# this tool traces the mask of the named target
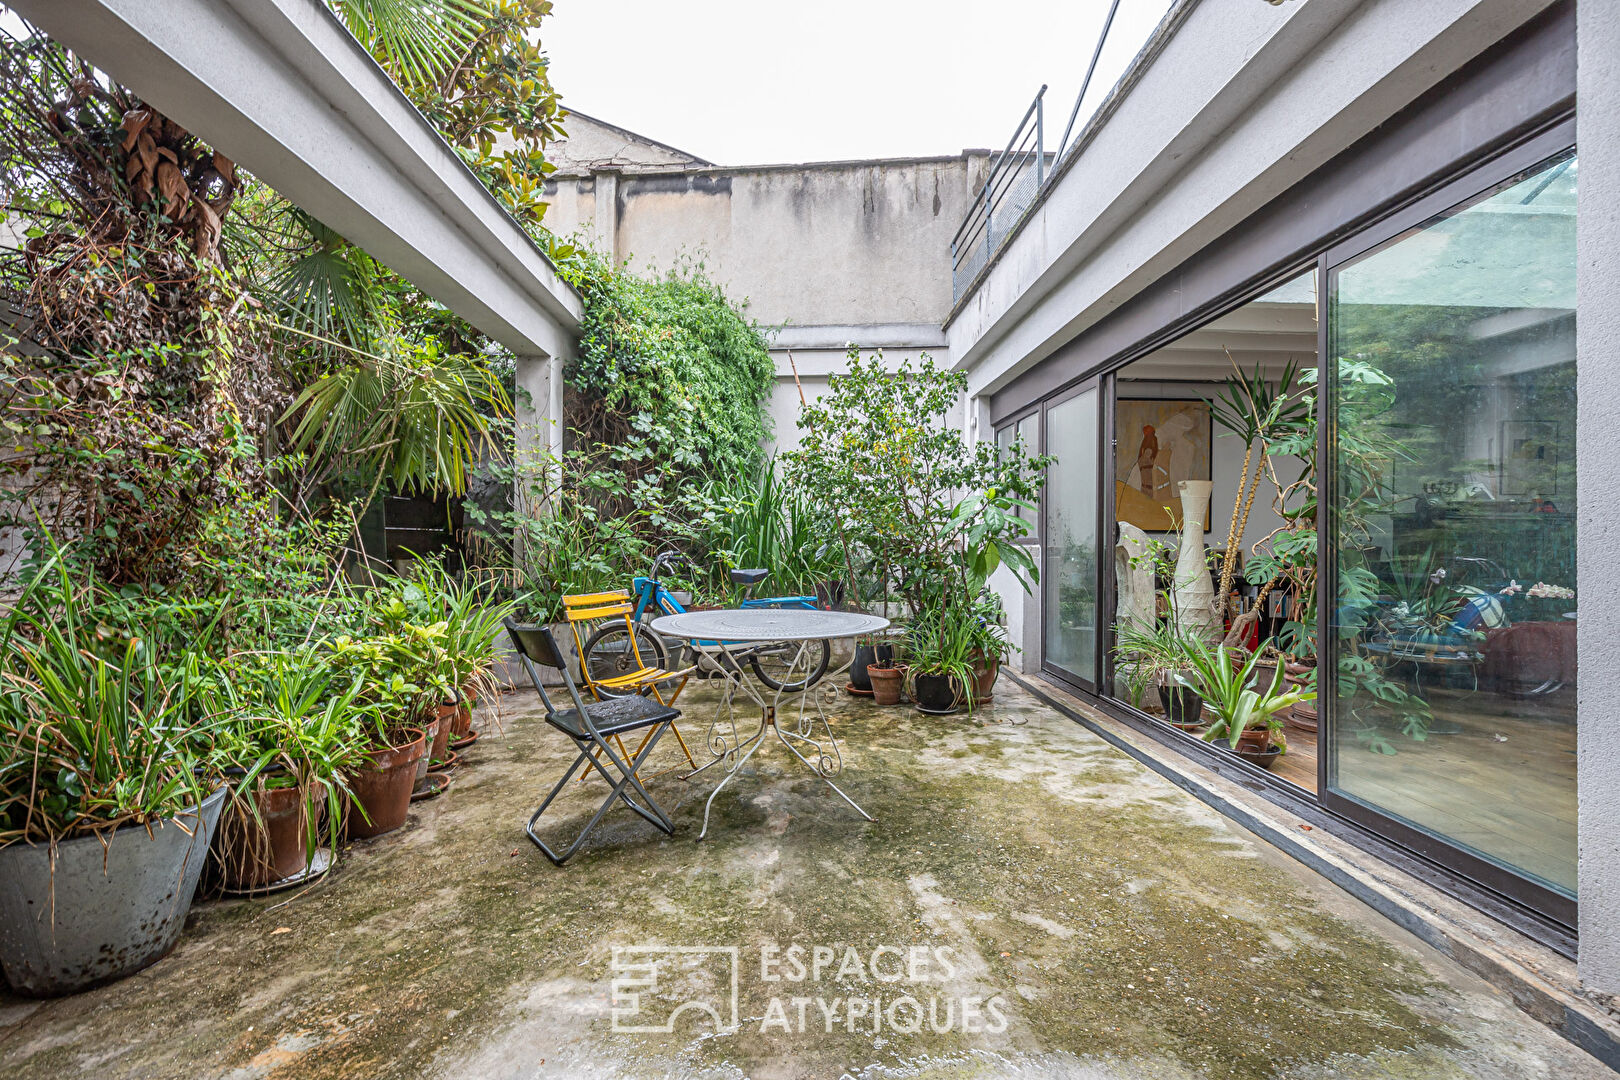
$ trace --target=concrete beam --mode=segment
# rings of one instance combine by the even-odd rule
[[[579,326],[581,302],[528,237],[320,0],[7,0],[10,6],[221,152],[499,342],[521,355],[563,355]]]
[[[767,336],[773,349],[846,349],[852,344],[864,349],[897,348],[943,349],[947,346],[946,335],[939,325],[930,323],[875,323],[862,325],[786,325],[769,332]]]
[[[1428,0],[1422,3],[1361,4],[1355,0],[1314,0],[1309,4],[1198,5],[1086,147],[1062,166],[1057,180],[946,325],[954,363],[970,371],[970,393],[993,393],[1243,220],[1550,4],[1552,0]]]

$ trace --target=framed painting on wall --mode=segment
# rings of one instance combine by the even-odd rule
[[[1203,400],[1123,399],[1116,401],[1115,486],[1116,518],[1148,532],[1176,532],[1182,517],[1178,485],[1181,480],[1211,480],[1212,419],[1209,404]],[[1211,526],[1208,504],[1204,513],[1205,533]]]

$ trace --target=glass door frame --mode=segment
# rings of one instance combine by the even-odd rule
[[[1103,613],[1112,610],[1113,572],[1113,539],[1104,529],[1113,512],[1112,465],[1113,428],[1112,373],[1090,375],[1043,399],[1039,405],[1041,454],[1049,452],[1048,411],[1089,391],[1096,392],[1097,443],[1095,450],[1097,504],[1095,525],[1096,547],[1096,616],[1098,623],[1094,635],[1093,671],[1098,675],[1094,682],[1053,663],[1048,632],[1048,613],[1056,612],[1055,578],[1047,572],[1048,523],[1046,519],[1050,470],[1039,499],[1041,568],[1041,671],[1096,697],[1102,697],[1102,687],[1110,686],[1112,678],[1109,643],[1111,627],[1104,624]]]
[[[1332,632],[1329,592],[1337,586],[1337,547],[1321,539],[1334,536],[1337,525],[1335,500],[1330,496],[1335,482],[1334,427],[1330,328],[1335,320],[1331,302],[1335,272],[1346,264],[1564,150],[1577,146],[1573,116],[1559,121],[1485,161],[1476,164],[1423,197],[1321,252],[1317,261],[1318,312],[1318,443],[1317,447],[1318,505],[1318,656],[1326,656]],[[1577,901],[1496,863],[1474,855],[1440,837],[1411,826],[1335,790],[1334,759],[1338,718],[1335,669],[1328,663],[1319,667],[1318,803],[1328,811],[1383,836],[1406,849],[1509,900],[1573,929],[1577,923]]]

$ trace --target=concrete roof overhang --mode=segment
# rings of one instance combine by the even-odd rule
[[[284,195],[520,356],[560,356],[570,352],[582,311],[580,300],[527,235],[320,0],[8,0],[8,5]]]

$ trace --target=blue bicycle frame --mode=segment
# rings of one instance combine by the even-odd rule
[[[633,591],[636,605],[633,616],[634,621],[639,623],[646,617],[649,609],[656,609],[657,614],[680,614],[687,610],[659,580],[643,576],[635,576],[633,580]],[[772,608],[787,609],[820,610],[816,596],[799,595],[762,598],[744,598],[739,605],[744,609]],[[714,646],[715,642],[695,642],[703,646]]]

